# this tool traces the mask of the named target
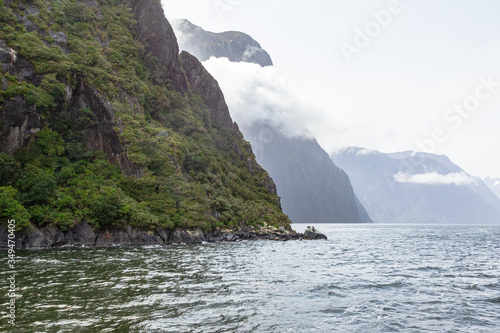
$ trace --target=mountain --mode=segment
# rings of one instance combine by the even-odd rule
[[[500,224],[500,199],[493,194],[483,181],[468,174],[458,166],[453,163],[445,156],[411,151],[391,154],[355,147],[350,147],[331,154],[332,160],[348,174],[351,180],[355,191],[361,202],[376,223],[435,223],[458,224]]]
[[[275,128],[264,123],[258,123],[248,130],[242,126],[245,136],[253,145],[257,160],[270,174],[275,180],[282,204],[283,210],[291,219],[295,223],[346,223],[371,222],[370,218],[355,196],[348,176],[330,160],[327,153],[322,149],[315,139],[310,139],[298,137],[287,137]],[[360,215],[364,210],[364,216]]]
[[[372,222],[368,214],[354,194],[350,181],[347,175],[332,162],[327,153],[323,150],[315,139],[309,136],[294,136],[288,134],[284,124],[273,124],[263,119],[252,122],[239,122],[238,124],[245,138],[252,144],[258,163],[266,169],[274,180],[277,186],[278,194],[281,198],[283,210],[291,219],[295,223],[349,223]],[[227,33],[217,34],[209,33],[183,19],[174,26],[177,36],[184,41],[180,46],[185,45],[189,51],[202,60],[212,57],[228,57],[234,62],[253,62],[241,56],[241,51],[258,45],[255,41],[243,33],[231,32],[232,36],[245,36],[246,43],[239,44],[239,52],[236,57],[233,49],[227,47],[227,41],[219,39]],[[257,93],[267,89],[255,89]],[[252,101],[248,112],[252,112]],[[259,96],[252,96],[253,101]],[[269,67],[273,63],[266,62]],[[210,47],[206,48],[207,43]]]
[[[62,231],[72,229],[83,220],[97,230],[112,228],[130,228],[178,230],[195,229],[210,231],[238,226],[257,228],[265,223],[289,229],[290,221],[281,209],[274,182],[256,161],[251,147],[232,120],[222,92],[217,82],[195,57],[186,52],[180,54],[175,34],[165,16],[160,2],[155,0],[99,1],[4,1],[0,9],[0,83],[0,220],[16,219],[18,229],[55,227]]]
[[[495,193],[500,199],[500,179],[495,179],[488,177],[484,179],[485,184],[486,183],[493,193]]]
[[[225,57],[234,62],[249,62],[258,64],[264,67],[273,65],[271,58],[267,52],[263,50],[259,43],[248,35],[242,32],[230,31],[219,33],[208,32],[197,26],[185,19],[180,20],[172,20],[172,24],[176,32],[179,42],[179,47],[195,55],[200,61],[204,61],[213,56],[218,57]]]

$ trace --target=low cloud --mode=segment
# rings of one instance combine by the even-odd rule
[[[188,45],[193,35],[189,33],[185,33],[184,31],[186,31],[189,24],[188,22],[184,20],[170,19],[169,22],[171,25],[174,31],[179,45]]]
[[[365,156],[374,154],[378,154],[378,152],[377,151],[364,148],[361,149],[360,149],[356,152],[356,156]]]
[[[217,58],[213,57],[203,63],[206,69],[217,79],[226,99],[232,118],[238,123],[241,128],[248,128],[257,122],[264,121],[276,128],[280,129],[283,134],[289,137],[312,137],[311,133],[315,133],[318,126],[324,126],[324,114],[331,114],[331,110],[318,103],[305,93],[289,84],[277,71],[275,67],[262,67],[258,64],[239,62],[231,62],[226,58]],[[329,124],[332,131],[340,131],[340,126]]]
[[[243,54],[243,60],[246,61],[250,60],[254,55],[262,51],[261,50],[261,49],[255,46],[248,45],[246,48],[245,52]]]
[[[465,186],[477,184],[477,180],[469,175],[462,171],[463,172],[451,173],[445,175],[439,174],[436,172],[422,174],[410,175],[401,172],[393,176],[395,181],[401,183],[412,183],[416,184],[437,185],[450,185]]]

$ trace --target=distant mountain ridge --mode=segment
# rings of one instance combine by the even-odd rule
[[[219,33],[215,33],[207,31],[185,19],[180,20],[171,20],[172,25],[177,35],[180,49],[185,50],[195,55],[201,61],[207,60],[211,57],[227,57],[230,61],[237,62],[247,62],[259,64],[263,67],[274,65],[269,54],[262,48],[260,44],[247,34],[240,32],[230,31]]]
[[[258,163],[265,168],[276,183],[278,194],[281,198],[282,208],[294,223],[369,223],[373,222],[355,195],[348,176],[332,162],[328,155],[314,138],[298,137],[291,137],[287,135],[276,125],[271,125],[263,120],[250,124],[242,123],[238,124],[246,139],[252,144]],[[268,55],[263,50],[258,52],[260,58],[244,58],[244,50],[255,47],[260,51],[260,45],[252,39],[248,39],[246,34],[236,32],[217,34],[209,33],[185,20],[174,22],[174,27],[181,47],[201,59],[207,59],[211,57],[226,57],[235,62],[251,62],[266,66],[272,66],[270,59],[266,60]],[[244,41],[248,44],[238,42],[238,51],[226,40],[227,36],[237,36],[232,40]]]
[[[384,223],[426,223],[467,224],[500,224],[500,200],[481,179],[471,176],[445,156],[411,151],[399,153],[387,154],[372,150],[356,147],[350,147],[333,153],[331,157],[334,162],[346,171],[352,182],[355,191],[359,199],[375,222]]]
[[[500,198],[500,179],[496,179],[488,177],[484,179],[484,181],[492,191],[494,193]]]

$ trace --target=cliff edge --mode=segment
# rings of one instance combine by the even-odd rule
[[[214,233],[226,229],[251,227],[258,229],[265,223],[290,230],[290,221],[282,211],[274,182],[256,161],[250,144],[243,140],[237,125],[232,121],[222,93],[216,81],[195,58],[186,53],[180,55],[176,37],[171,26],[165,17],[160,2],[152,0],[108,1],[75,1],[63,0],[52,4],[42,1],[6,1],[0,8],[0,85],[0,216],[2,225],[8,219],[16,219],[18,230],[39,229],[54,227],[64,233],[85,221],[97,232],[111,228],[150,230],[200,230]]]

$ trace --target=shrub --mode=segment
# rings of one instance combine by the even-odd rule
[[[10,186],[5,187],[0,187],[0,224],[6,224],[8,220],[12,220],[12,219],[16,221],[16,230],[20,230],[24,228],[29,226],[29,220],[31,216],[24,206],[16,199],[18,193],[16,189]]]
[[[57,183],[54,176],[35,166],[31,165],[28,165],[22,170],[20,179],[17,181],[16,186],[21,192],[20,197],[23,204],[27,206],[50,204],[54,199],[53,197],[57,188]]]
[[[10,156],[3,153],[0,153],[0,186],[5,186],[10,184],[13,180],[18,169],[18,166],[14,158]]]

